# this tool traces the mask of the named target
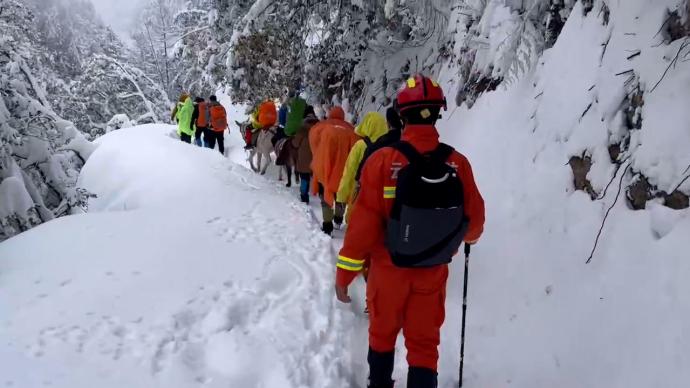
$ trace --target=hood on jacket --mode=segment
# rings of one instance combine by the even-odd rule
[[[188,95],[185,100],[178,102],[177,107],[178,105],[178,109],[182,109],[185,107],[192,106],[192,108],[194,104],[192,98],[191,99]]]
[[[332,119],[345,120],[345,113],[342,107],[338,106],[334,106],[330,111],[328,117],[328,119]]]
[[[388,125],[383,115],[377,112],[369,112],[364,117],[363,121],[356,127],[355,132],[358,135],[362,137],[368,137],[373,143],[388,132]]]
[[[188,96],[184,102],[183,101],[183,106],[187,108],[192,107],[194,106],[192,99],[189,97]]]

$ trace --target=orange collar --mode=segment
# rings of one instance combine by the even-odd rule
[[[408,142],[414,146],[420,152],[428,152],[434,150],[438,145],[440,136],[434,125],[407,125],[403,130],[401,140]]]

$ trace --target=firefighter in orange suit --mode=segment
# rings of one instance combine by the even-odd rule
[[[440,330],[445,318],[445,303],[448,266],[444,264],[426,268],[401,268],[394,264],[386,244],[386,228],[396,196],[396,183],[399,171],[409,163],[405,155],[394,148],[388,147],[375,152],[367,161],[361,176],[361,188],[337,263],[336,296],[342,302],[349,304],[348,287],[365,266],[365,260],[371,266],[367,286],[367,304],[370,319],[368,360],[370,367],[369,388],[391,388],[395,343],[398,334],[402,329],[407,350],[408,372],[408,388],[433,388],[437,386],[438,346],[440,342]],[[396,102],[405,126],[401,140],[410,144],[421,154],[429,153],[439,146],[439,133],[435,127],[440,111],[446,104],[442,89],[437,83],[421,75],[416,75],[408,80],[399,91]],[[473,244],[481,237],[485,220],[484,202],[477,188],[469,161],[460,153],[453,151],[446,160],[446,164],[454,169],[462,184],[464,212],[468,223],[463,239],[467,243]]]

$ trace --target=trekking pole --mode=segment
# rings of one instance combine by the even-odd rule
[[[459,388],[462,388],[463,384],[463,374],[464,358],[465,338],[466,316],[467,305],[468,283],[468,276],[469,258],[470,254],[471,246],[470,244],[465,243],[464,250],[465,257],[464,280],[462,315],[461,344],[460,364],[459,371]]]

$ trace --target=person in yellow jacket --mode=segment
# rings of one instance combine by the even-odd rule
[[[356,198],[358,189],[356,179],[357,171],[358,171],[366,150],[369,145],[375,143],[377,140],[388,132],[388,125],[384,116],[377,112],[370,112],[365,115],[363,121],[355,128],[355,133],[362,138],[356,142],[351,150],[347,159],[336,197],[337,206],[343,206],[348,203],[345,219],[347,223],[349,217],[352,212],[352,205]]]
[[[184,100],[178,103],[175,116],[178,124],[178,130],[177,132],[183,142],[191,143],[191,140],[194,136],[196,127],[193,119],[194,105],[191,98],[187,95]]]

